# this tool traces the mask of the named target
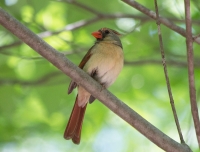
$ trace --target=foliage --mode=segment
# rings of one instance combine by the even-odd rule
[[[65,141],[62,136],[72,108],[76,94],[67,95],[67,89],[70,79],[53,66],[25,44],[21,43],[18,39],[2,27],[0,27],[0,101],[0,151],[70,151],[95,151],[99,152],[108,151],[122,152],[123,151],[162,151],[110,111],[97,100],[92,104],[88,106],[84,122],[82,136],[82,140],[79,146],[73,145],[71,141]],[[90,33],[97,30],[102,27],[108,27],[123,33],[121,39],[124,47],[125,63],[124,69],[113,86],[111,86],[109,90],[159,129],[174,139],[179,142],[178,134],[175,125],[171,109],[162,66],[157,33],[157,27],[155,21],[150,19],[143,14],[137,11],[120,1],[116,1],[112,0],[108,2],[104,0],[98,1],[89,0],[84,2],[71,0],[55,1],[50,1],[46,0],[41,2],[32,0],[27,1],[23,0],[17,1],[6,0],[0,2],[0,6],[11,14],[31,30],[43,37],[45,41],[59,51],[65,53],[67,58],[74,62],[77,65],[85,53],[94,44],[94,39]],[[162,26],[162,33],[170,81],[181,126],[186,143],[194,150],[198,149],[190,110],[188,84],[186,51],[185,38],[166,27]],[[164,17],[169,18],[178,25],[184,28],[184,5],[182,1],[179,0],[171,2],[165,2],[159,3],[160,14]],[[199,101],[200,74],[199,51],[199,45],[194,43],[196,86],[198,103]],[[199,8],[194,0],[191,5],[193,24],[193,33],[199,33]],[[153,11],[155,6],[152,1],[143,1],[139,2]],[[130,17],[130,14],[135,16]]]

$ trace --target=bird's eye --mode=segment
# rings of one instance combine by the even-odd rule
[[[109,30],[105,30],[105,33],[108,34],[110,33]]]

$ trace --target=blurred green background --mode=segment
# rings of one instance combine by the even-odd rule
[[[139,133],[128,124],[122,120],[97,100],[87,108],[82,131],[82,137],[80,145],[75,145],[70,141],[64,140],[63,135],[64,131],[75,100],[76,90],[71,95],[67,95],[67,90],[70,80],[70,78],[61,72],[50,63],[25,44],[21,42],[9,32],[0,26],[0,151],[5,152],[78,152],[143,152],[147,151],[152,152],[161,152],[163,151]],[[45,0],[41,1],[31,0],[5,0],[0,2],[0,6],[12,15],[35,33],[40,35],[46,42],[59,51],[67,55],[65,56],[77,65],[87,51],[93,44],[95,40],[90,33],[104,27],[108,27],[118,31],[124,35],[121,38],[124,47],[125,65],[120,75],[117,80],[109,89],[111,92],[154,125],[175,140],[179,142],[179,138],[177,132],[171,109],[162,66],[157,31],[157,27],[155,22],[140,12],[120,1],[112,0],[91,1],[93,0],[83,1],[63,0],[53,1]],[[162,33],[170,81],[180,123],[186,143],[196,152],[198,147],[191,115],[188,86],[187,63],[185,38],[162,25]],[[161,15],[171,20],[181,27],[185,28],[184,19],[184,2],[180,0],[172,1],[159,1],[158,4]],[[200,87],[200,46],[194,43],[195,71],[197,99],[199,105]],[[200,6],[197,0],[191,1],[191,13],[193,21],[193,33],[200,33]],[[139,2],[149,9],[154,10],[154,1],[139,0]]]

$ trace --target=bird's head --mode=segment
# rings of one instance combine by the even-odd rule
[[[96,38],[97,42],[106,41],[113,43],[121,47],[122,47],[122,45],[119,37],[121,34],[114,30],[107,28],[102,28],[97,31],[92,33],[92,35]]]

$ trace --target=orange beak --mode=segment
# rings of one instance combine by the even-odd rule
[[[102,38],[102,33],[98,31],[91,33],[95,38],[100,39]]]

